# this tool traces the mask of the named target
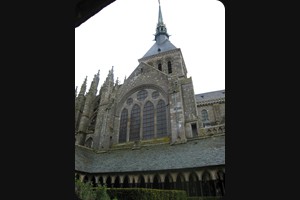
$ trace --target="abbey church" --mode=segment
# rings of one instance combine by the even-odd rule
[[[122,84],[114,80],[114,71],[112,67],[98,94],[99,72],[95,74],[89,88],[87,88],[87,79],[85,79],[79,91],[75,90],[75,175],[83,181],[91,181],[94,185],[105,184],[109,187],[124,188],[135,187],[165,189],[178,189],[185,190],[189,196],[225,196],[225,90],[214,91],[200,94],[194,94],[193,79],[187,76],[187,70],[181,50],[172,44],[162,17],[160,4],[154,43],[139,61],[138,66]]]

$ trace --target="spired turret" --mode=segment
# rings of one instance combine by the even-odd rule
[[[76,95],[77,91],[77,87],[76,86],[75,97],[75,130],[76,132],[79,124],[79,120],[81,116],[81,112],[82,113],[85,101],[85,96],[87,81],[87,77],[86,77],[82,85],[79,93],[78,96]]]
[[[86,96],[86,100],[85,101],[84,106],[80,120],[77,134],[76,143],[80,145],[84,145],[87,133],[87,130],[90,119],[92,112],[92,103],[96,97],[97,89],[99,82],[99,72],[101,71],[98,71],[98,72],[94,77],[90,87],[89,91]]]

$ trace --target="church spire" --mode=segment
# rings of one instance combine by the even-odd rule
[[[169,36],[171,36],[167,33],[167,29],[163,21],[163,19],[161,9],[160,1],[158,0],[159,5],[158,22],[156,28],[156,33],[154,34],[155,38],[155,44],[153,44],[151,48],[150,48],[142,58],[143,60],[146,56],[147,57],[162,53],[170,50],[177,49],[169,40]],[[141,61],[140,59],[139,62]]]
[[[79,94],[84,95],[86,91],[86,88],[87,84],[86,86],[87,82],[87,75],[81,87]]]
[[[156,41],[157,41],[161,38],[158,37],[161,35],[167,36],[165,37],[169,38],[169,34],[167,33],[167,29],[164,23],[163,24],[163,19],[161,9],[160,0],[158,0],[159,4],[159,10],[158,21],[156,29],[155,40]]]

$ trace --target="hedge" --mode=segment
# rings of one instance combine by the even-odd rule
[[[205,197],[188,197],[187,200],[222,200],[223,198],[224,197],[212,196],[207,196]]]
[[[119,200],[187,200],[187,195],[185,191],[181,190],[162,190],[156,189],[136,188],[108,188],[107,191],[111,199],[115,198]]]

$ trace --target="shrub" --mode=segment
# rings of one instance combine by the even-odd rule
[[[95,188],[94,188],[90,182],[86,183],[84,183],[77,179],[75,179],[75,199],[77,198],[81,200],[111,200],[108,194],[107,193],[107,189],[105,185],[103,186],[101,186],[101,185]],[[117,200],[116,198],[115,200]]]
[[[92,184],[89,181],[88,183],[84,183],[77,179],[75,179],[75,193],[77,196],[79,198],[83,200],[96,200],[96,192],[94,192]]]
[[[188,197],[187,200],[222,200],[223,197],[213,196],[205,196],[207,197],[203,196],[205,197]]]
[[[111,200],[111,199],[107,192],[107,188],[106,185],[101,186],[101,185],[97,187],[96,190],[96,195],[97,193],[96,198],[96,200]]]
[[[111,198],[116,198],[119,200],[187,200],[187,196],[185,191],[181,190],[160,190],[156,189],[136,188],[110,188],[106,190],[108,191],[107,192]]]

